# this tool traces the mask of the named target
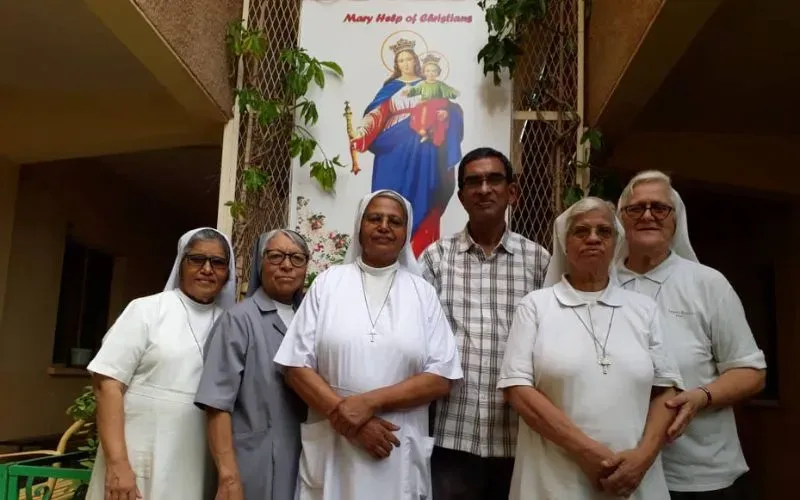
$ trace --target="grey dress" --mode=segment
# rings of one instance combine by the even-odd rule
[[[235,305],[221,316],[210,335],[205,347],[205,364],[194,403],[203,408],[209,407],[231,413],[236,456],[246,500],[294,500],[300,453],[300,423],[305,420],[307,413],[306,405],[288,386],[273,359],[283,339],[287,327],[278,315],[275,303],[259,288],[252,296]]]

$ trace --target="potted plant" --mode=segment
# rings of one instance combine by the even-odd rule
[[[73,402],[68,408],[66,412],[75,422],[81,421],[92,424],[87,427],[86,441],[84,445],[78,447],[78,451],[86,452],[90,457],[81,461],[80,465],[92,470],[99,443],[96,428],[94,424],[96,417],[96,400],[91,386],[86,386],[83,391]],[[83,500],[88,490],[88,483],[81,483],[76,489],[73,496],[73,500]]]

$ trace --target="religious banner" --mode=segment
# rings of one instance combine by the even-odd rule
[[[302,3],[299,45],[316,58],[339,63],[344,73],[343,79],[328,78],[324,90],[313,90],[309,96],[317,105],[320,119],[311,132],[328,158],[338,155],[349,167],[339,170],[334,194],[325,193],[309,175],[308,166],[293,165],[290,224],[307,238],[314,254],[309,272],[312,277],[331,264],[341,260],[350,241],[357,203],[365,194],[380,189],[393,189],[408,199],[413,207],[412,247],[417,256],[432,242],[463,229],[467,217],[456,195],[456,169],[463,155],[474,148],[488,146],[507,153],[510,145],[510,85],[496,86],[483,73],[476,56],[487,40],[487,27],[481,10],[474,0],[307,0]]]

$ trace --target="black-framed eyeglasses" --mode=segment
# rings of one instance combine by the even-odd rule
[[[308,263],[309,257],[305,253],[299,252],[295,252],[289,253],[278,250],[268,250],[264,255],[264,257],[270,264],[279,265],[283,263],[286,258],[288,258],[291,265],[298,268],[304,266]]]
[[[626,215],[633,219],[640,219],[648,209],[655,220],[662,220],[669,216],[673,209],[673,207],[659,202],[655,202],[651,203],[642,203],[630,205],[622,208]]]
[[[608,240],[614,238],[614,230],[611,226],[603,225],[592,227],[583,225],[579,225],[573,227],[569,232],[570,235],[582,240],[586,239],[594,232],[597,236],[599,238],[603,240]]]
[[[190,266],[197,268],[201,268],[205,266],[207,262],[208,262],[213,270],[218,271],[228,271],[228,260],[218,256],[212,256],[201,254],[187,254],[184,258]]]
[[[464,187],[468,189],[476,189],[482,186],[485,182],[491,187],[497,187],[503,185],[507,180],[506,174],[502,173],[492,173],[484,176],[480,175],[468,175],[464,177],[463,182]]]

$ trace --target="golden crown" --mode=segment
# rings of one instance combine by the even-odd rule
[[[436,56],[433,54],[426,54],[422,60],[422,64],[425,65],[430,64],[434,64],[438,66],[441,59],[441,58]]]
[[[394,53],[396,55],[403,51],[407,51],[408,50],[413,51],[415,48],[416,41],[408,40],[401,38],[394,44],[389,47]]]

